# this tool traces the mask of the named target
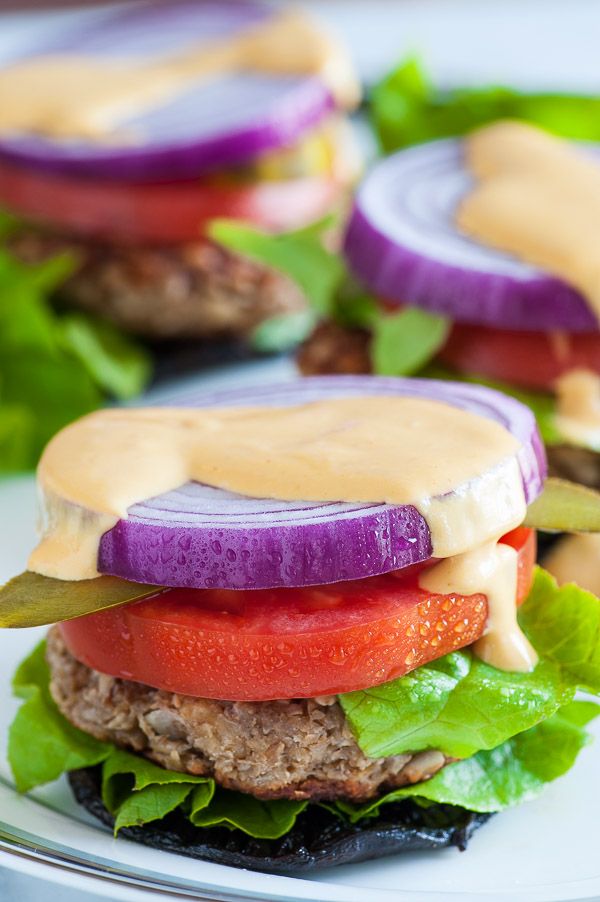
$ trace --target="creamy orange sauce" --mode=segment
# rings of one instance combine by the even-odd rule
[[[120,124],[129,116],[142,113],[176,96],[195,82],[235,71],[255,71],[276,75],[314,74],[321,77],[342,106],[354,106],[360,97],[360,90],[345,48],[300,11],[283,9],[267,20],[227,39],[201,43],[172,56],[154,60],[106,59],[75,54],[56,54],[24,60],[0,71],[0,133],[33,133],[59,139],[74,138],[104,141],[118,134]]]
[[[600,375],[580,368],[567,372],[556,381],[555,386],[557,402],[555,423],[562,436],[569,442],[600,451]]]
[[[479,593],[487,595],[488,615],[485,633],[473,646],[474,653],[487,663],[505,670],[520,672],[528,672],[534,669],[538,656],[518,625],[516,604],[518,555],[512,547],[492,541],[459,555],[447,558],[422,573],[419,579],[419,587],[434,593],[468,595]]]
[[[58,433],[47,446],[38,469],[38,480],[49,510],[46,536],[60,532],[63,516],[72,516],[73,505],[115,519],[127,516],[127,508],[135,502],[168,491],[192,479],[249,496],[296,500],[378,502],[417,505],[430,525],[436,557],[459,553],[520,523],[525,511],[521,480],[515,457],[518,441],[498,423],[441,402],[407,397],[357,397],[325,400],[293,407],[207,409],[147,408],[101,411],[88,415]],[[43,542],[33,559],[39,572],[62,571],[63,561],[52,556],[42,564]],[[88,577],[96,560],[81,560],[81,568]]]
[[[98,411],[72,424],[52,439],[39,462],[38,479],[42,497],[42,539],[28,562],[31,570],[61,579],[82,579],[97,576],[97,553],[101,535],[127,514],[130,505],[194,480],[249,496],[288,500],[378,502],[414,505],[426,519],[431,532],[434,557],[450,559],[434,567],[424,579],[430,591],[447,591],[433,586],[447,584],[453,592],[489,594],[490,638],[482,647],[486,659],[512,670],[518,644],[515,633],[516,564],[508,551],[495,550],[496,537],[522,523],[526,508],[516,453],[520,443],[499,423],[441,402],[414,397],[367,397],[337,398],[284,408],[147,408]],[[510,635],[506,649],[497,635],[505,629]]]
[[[561,278],[583,294],[595,314],[600,318],[600,260],[597,248],[597,236],[600,229],[600,165],[576,145],[552,136],[537,128],[523,123],[507,121],[493,124],[476,132],[466,140],[466,161],[479,181],[459,206],[456,215],[457,225],[476,240],[510,253]]]
[[[559,585],[573,582],[600,597],[600,534],[582,534],[569,536],[560,539],[545,558],[543,564],[545,568],[555,577]]]

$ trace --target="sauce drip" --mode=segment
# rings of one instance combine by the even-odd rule
[[[118,127],[128,116],[137,115],[168,101],[182,92],[192,83],[236,71],[254,71],[275,75],[319,75],[341,106],[353,106],[358,102],[360,90],[345,50],[336,40],[317,27],[301,11],[281,10],[264,22],[224,39],[194,45],[177,54],[150,61],[141,61],[119,58],[104,59],[97,57],[66,53],[37,57],[19,62],[0,71],[0,134],[26,133],[61,139],[106,140],[118,134]]]
[[[538,659],[536,652],[522,632],[517,621],[517,552],[511,547],[492,541],[461,554],[446,559],[426,570],[419,577],[419,587],[434,593],[467,595],[481,593],[487,596],[488,615],[485,633],[473,646],[474,653],[485,662],[501,669],[518,672],[530,672],[535,666]]]
[[[600,375],[580,368],[566,373],[555,382],[557,405],[555,421],[557,427],[564,438],[576,445],[581,445],[600,451]]]
[[[456,215],[457,226],[476,240],[510,253],[559,277],[582,293],[596,316],[600,319],[600,264],[596,237],[600,228],[600,165],[577,146],[524,123],[505,121],[478,130],[466,140],[466,161],[478,182],[459,206]]]

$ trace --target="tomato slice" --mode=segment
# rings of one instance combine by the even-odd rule
[[[246,701],[256,701],[335,694],[374,686],[404,674],[429,661],[475,641],[482,634],[487,616],[486,596],[435,595],[420,589],[414,573],[401,580],[398,573],[316,587],[249,591],[169,589],[145,600],[61,623],[61,629],[68,648],[79,661],[101,672],[190,696]],[[535,554],[535,533],[520,527],[501,540],[517,549],[519,564],[518,597],[521,602],[529,590]]]
[[[600,374],[600,333],[547,333],[506,330],[456,323],[453,327],[447,342],[438,355],[441,361],[461,373],[501,380],[519,387],[550,391],[555,380],[564,373],[575,368],[584,368]]]
[[[331,209],[341,195],[340,185],[331,175],[309,176],[277,181],[254,181],[238,184],[213,178],[158,184],[97,182],[47,173],[35,172],[1,161],[0,166],[0,203],[25,219],[81,236],[120,242],[155,244],[197,241],[210,219],[228,217],[246,221],[268,230],[283,231],[301,227],[318,219]]]

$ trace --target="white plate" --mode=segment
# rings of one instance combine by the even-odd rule
[[[551,786],[541,799],[496,817],[475,835],[466,854],[451,850],[392,857],[373,862],[316,872],[312,878],[270,876],[196,861],[138,846],[125,840],[113,840],[112,835],[73,803],[65,779],[22,798],[16,793],[4,754],[8,726],[18,704],[10,697],[10,677],[16,665],[42,635],[44,630],[0,631],[0,864],[114,899],[135,900],[160,890],[177,898],[190,897],[226,900],[299,900],[356,902],[469,900],[510,900],[514,902],[589,899],[600,897],[600,857],[598,853],[598,804],[600,800],[600,746],[585,749],[574,771]],[[34,485],[30,477],[0,482],[0,581],[22,570],[34,539]],[[283,363],[245,367],[243,374],[247,382],[290,376],[291,368]],[[203,388],[234,382],[241,374],[239,369],[202,381]],[[35,755],[35,735],[30,750]]]

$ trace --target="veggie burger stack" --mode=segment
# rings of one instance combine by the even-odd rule
[[[66,249],[75,253],[78,269],[61,291],[63,300],[109,318],[132,332],[156,338],[244,335],[271,315],[301,309],[303,298],[294,285],[263,266],[253,263],[208,241],[206,224],[217,217],[232,217],[275,231],[304,227],[339,205],[357,174],[356,154],[344,113],[358,101],[358,87],[344,50],[300,12],[237,0],[165,3],[161,1],[116,8],[69,27],[59,38],[46,36],[0,71],[0,204],[18,217],[21,226],[11,239],[12,251],[31,263]]]
[[[585,725],[598,711],[591,701],[573,701],[577,688],[600,694],[599,599],[572,585],[559,589],[548,574],[534,569],[535,539],[532,529],[545,477],[544,452],[532,413],[518,401],[478,385],[364,376],[316,378],[196,398],[182,407],[104,410],[77,421],[55,436],[44,452],[38,471],[43,529],[26,571],[0,590],[0,624],[8,628],[59,622],[15,675],[15,691],[25,699],[11,728],[9,756],[18,788],[24,791],[68,772],[76,797],[104,822],[144,843],[212,860],[275,871],[358,860],[404,849],[461,845],[491,813],[531,797],[570,768],[587,738]]]
[[[386,371],[402,373],[407,342],[403,329],[414,328],[414,343],[422,348],[422,356],[411,347],[410,356],[425,361],[437,352],[437,361],[464,378],[488,382],[524,398],[537,413],[554,472],[593,486],[600,485],[600,338],[595,235],[599,226],[600,174],[596,148],[563,141],[523,122],[501,121],[481,129],[466,138],[437,141],[403,150],[377,164],[359,189],[346,238],[346,258],[352,272],[392,315],[401,308],[416,311],[417,320],[398,321],[396,334],[404,337],[395,362],[392,333],[386,345]],[[378,370],[377,358],[369,348],[372,327],[367,318],[348,330],[348,315],[340,323],[323,323],[304,348],[301,362],[305,373]]]

